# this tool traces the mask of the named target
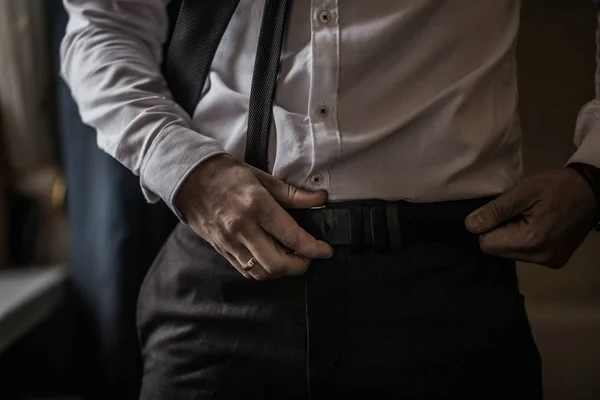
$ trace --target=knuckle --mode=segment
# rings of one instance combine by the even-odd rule
[[[479,244],[481,251],[487,254],[488,254],[492,251],[492,247],[489,240],[488,236],[484,235],[479,237]]]
[[[214,241],[215,245],[214,245],[217,250],[223,250],[222,254],[230,247],[230,243],[229,239],[224,231],[219,229],[220,230],[215,229],[214,236],[215,240]]]
[[[309,267],[311,263],[311,260],[303,258],[294,263],[294,267],[289,269],[289,275],[299,276],[303,275],[307,272]]]
[[[225,220],[223,230],[223,235],[226,239],[230,239],[238,235],[242,230],[245,224],[245,219],[241,216],[235,216],[237,217],[232,217]]]
[[[245,279],[250,280],[254,280],[255,278],[251,275],[247,273],[243,272],[241,272],[241,274]]]
[[[265,274],[258,274],[254,276],[254,279],[258,281],[266,281],[271,279],[269,275]]]
[[[286,192],[289,199],[292,199],[296,197],[299,189],[293,185],[285,184],[286,186]]]
[[[301,257],[301,264],[303,268],[308,269],[310,266],[312,262],[311,258]]]
[[[226,253],[226,252],[222,245],[218,243],[210,243],[215,250],[217,252],[221,255],[225,255]]]
[[[281,241],[286,247],[291,248],[296,248],[299,244],[299,238],[296,232],[292,231],[293,230],[289,230],[284,233],[280,239]]]
[[[297,269],[300,274],[303,275],[308,271],[310,265],[310,261],[306,262],[303,262],[301,266]]]
[[[490,213],[494,215],[499,215],[502,210],[502,206],[496,201],[494,201],[490,203]]]
[[[255,200],[260,198],[265,194],[265,190],[263,186],[256,184],[258,185],[252,185],[247,188],[246,194],[248,198]]]
[[[273,276],[277,277],[283,275],[286,269],[283,265],[277,264],[270,264],[272,265],[263,266],[263,267],[267,272]]]
[[[523,234],[523,239],[525,243],[528,247],[532,247],[535,243],[536,245],[538,240],[538,235],[536,231],[531,229],[524,231]]]
[[[500,202],[496,201],[490,203],[490,212],[494,217],[498,217],[502,215],[503,215],[504,207]]]
[[[260,202],[257,196],[249,195],[243,198],[240,202],[239,207],[239,212],[245,215],[253,214],[257,212],[260,206]]]
[[[525,233],[525,239],[528,246],[528,247],[533,248],[539,248],[543,246],[545,242],[545,236],[537,230],[536,229],[532,229]]]

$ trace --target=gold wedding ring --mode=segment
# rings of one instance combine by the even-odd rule
[[[242,266],[242,270],[246,272],[250,271],[257,263],[257,260],[253,257],[251,257],[251,258],[247,263]]]

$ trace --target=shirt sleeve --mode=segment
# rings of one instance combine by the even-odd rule
[[[598,24],[599,28],[596,33],[596,39],[598,46],[596,58],[597,67],[595,77],[596,91],[595,99],[584,106],[580,112],[577,121],[574,140],[577,150],[568,163],[576,162],[589,164],[594,166],[600,168],[600,12],[598,12]]]
[[[162,50],[168,28],[167,4],[169,0],[63,0],[70,18],[61,47],[61,73],[68,84],[78,105],[83,121],[97,130],[97,140],[99,147],[115,158],[140,177],[141,186],[147,200],[154,203],[161,198],[181,217],[173,205],[174,197],[183,181],[198,164],[215,155],[225,153],[220,143],[196,131],[191,118],[181,107],[174,102],[161,72]]]

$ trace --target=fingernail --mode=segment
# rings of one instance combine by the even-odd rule
[[[470,229],[479,231],[480,230],[481,230],[484,224],[484,218],[482,213],[480,212],[476,212],[467,217],[467,225]]]

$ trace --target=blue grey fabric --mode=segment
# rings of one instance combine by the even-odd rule
[[[164,204],[149,205],[142,196],[138,178],[115,160],[97,148],[95,131],[82,123],[76,107],[65,84],[59,80],[57,91],[58,118],[68,189],[67,198],[70,238],[69,259],[71,299],[77,310],[76,339],[81,383],[86,392],[86,398],[113,399],[137,399],[140,379],[139,352],[135,329],[135,305],[140,284],[147,269],[176,223],[176,218]],[[52,0],[52,14],[54,38],[54,53],[58,55],[58,46],[64,32],[67,17],[60,0]]]

